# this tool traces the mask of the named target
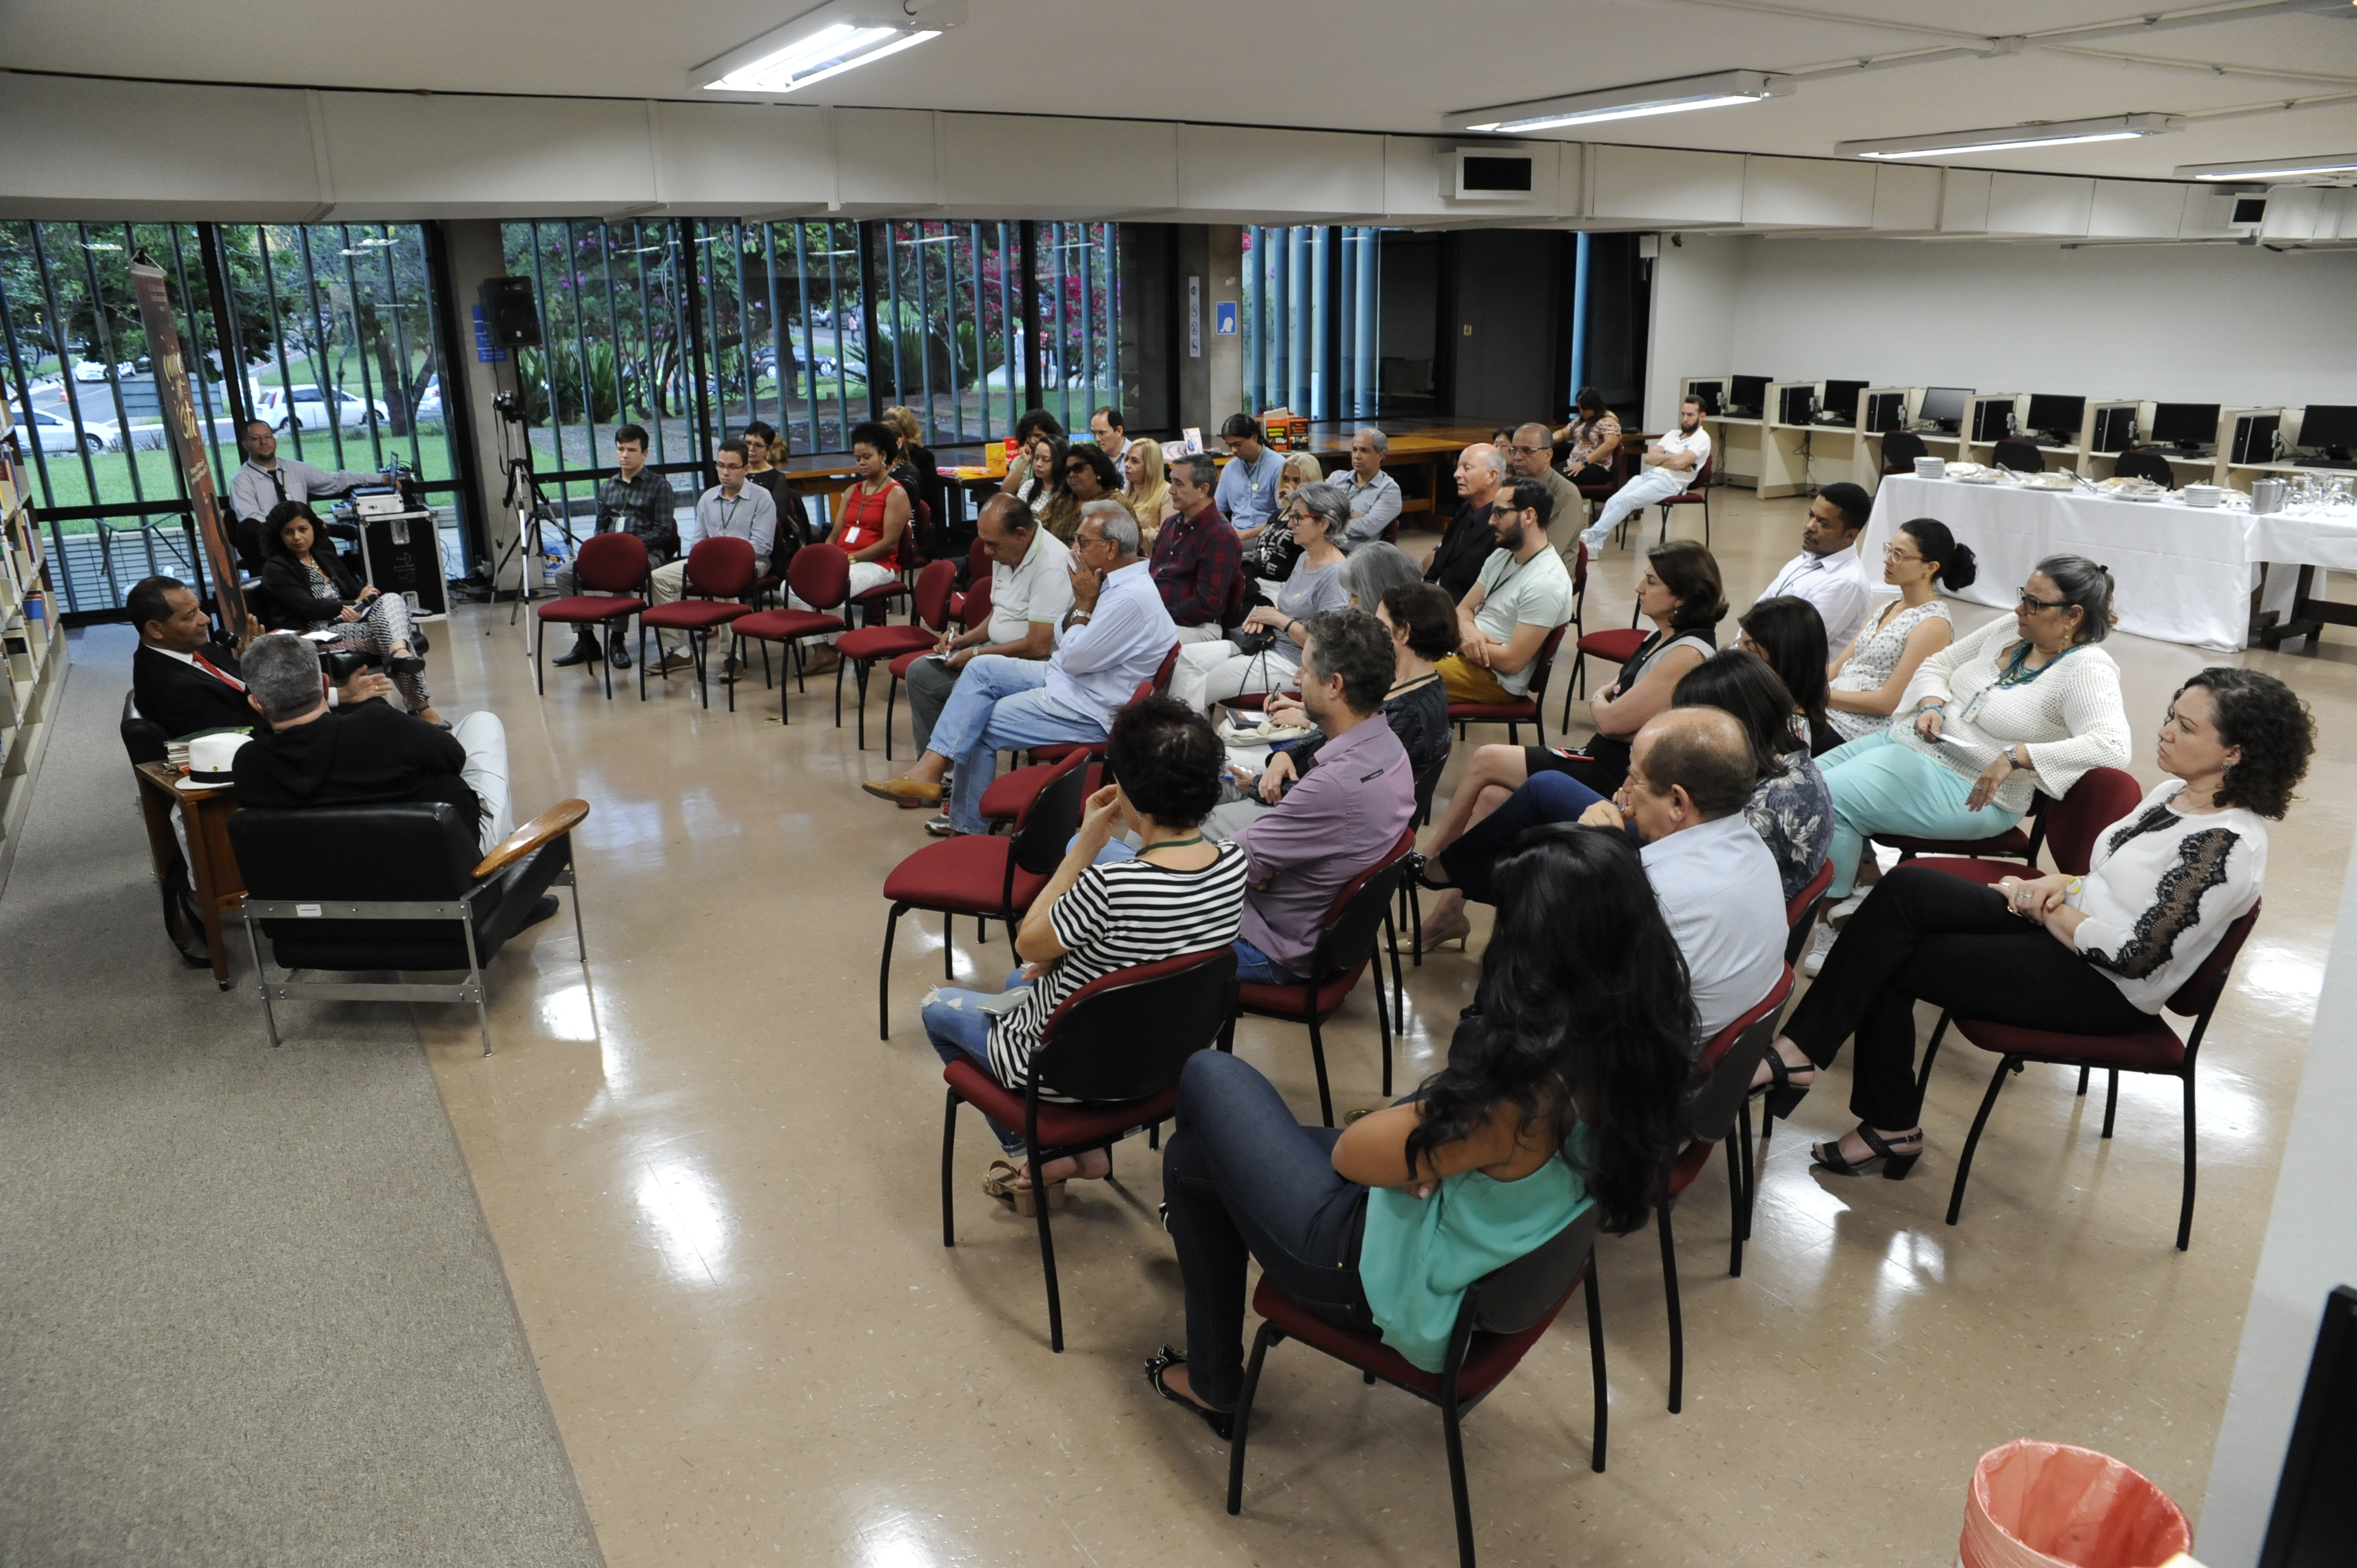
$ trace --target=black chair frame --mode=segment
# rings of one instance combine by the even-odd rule
[[[1394,995],[1405,995],[1392,907],[1406,865],[1405,854],[1372,872],[1338,917],[1324,928],[1312,956],[1312,978],[1299,982],[1303,1000],[1298,1011],[1273,1011],[1240,1003],[1237,1013],[1308,1025],[1320,1101],[1322,1125],[1334,1126],[1331,1095],[1322,1041],[1322,1027],[1347,1001],[1347,993],[1330,1009],[1319,1011],[1316,1000],[1327,979],[1369,962],[1373,969],[1382,1046],[1382,1093],[1388,1098],[1393,1090],[1392,1013],[1383,984],[1383,955],[1375,946],[1380,936],[1389,949]],[[1232,1040],[1232,1022],[1226,1040]]]

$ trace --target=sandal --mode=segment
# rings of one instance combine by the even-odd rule
[[[1764,1087],[1766,1114],[1777,1119],[1787,1120],[1813,1085],[1816,1068],[1795,1068],[1785,1062],[1772,1043],[1763,1060],[1770,1072],[1770,1083]],[[1805,1072],[1810,1079],[1807,1083],[1793,1083],[1792,1075]]]
[[[1217,1411],[1171,1389],[1163,1380],[1163,1375],[1170,1367],[1186,1365],[1186,1358],[1166,1343],[1157,1354],[1145,1361],[1145,1376],[1159,1397],[1199,1415],[1222,1441],[1232,1441],[1234,1426],[1234,1412]]]
[[[1915,1149],[1900,1153],[1866,1124],[1861,1122],[1856,1131],[1870,1151],[1869,1155],[1853,1165],[1841,1155],[1839,1139],[1830,1144],[1814,1144],[1811,1149],[1813,1165],[1840,1176],[1858,1176],[1878,1162],[1883,1164],[1882,1175],[1890,1181],[1903,1180],[1921,1155],[1923,1133],[1920,1127],[1897,1141],[1915,1143]]]
[[[1022,1218],[1036,1218],[1037,1210],[1034,1190],[1027,1180],[1027,1168],[1002,1158],[992,1161],[983,1179],[982,1189],[988,1197],[1011,1201],[1016,1213]],[[1065,1205],[1066,1183],[1059,1181],[1048,1185],[1049,1208],[1051,1212],[1060,1210]]]

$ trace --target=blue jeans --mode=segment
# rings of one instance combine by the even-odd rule
[[[1049,666],[1043,661],[983,654],[968,662],[933,727],[929,749],[955,762],[955,771],[948,814],[953,828],[974,834],[986,830],[978,808],[982,796],[995,778],[997,751],[1060,742],[1103,742],[1107,736],[1103,725],[1060,703],[1044,692]]]
[[[1302,978],[1270,958],[1247,940],[1239,938],[1232,943],[1237,961],[1236,980],[1243,983],[1272,984],[1297,983]],[[1123,841],[1113,840],[1094,856],[1094,864],[1104,865],[1134,858],[1136,852]]]
[[[1301,1126],[1273,1085],[1249,1064],[1227,1053],[1205,1049],[1189,1058],[1181,1078],[1175,1131],[1165,1146],[1163,1176],[1168,1227],[1183,1278],[1189,1384],[1201,1403],[1232,1410],[1241,1396],[1247,1258],[1257,1259],[1269,1277],[1305,1308],[1339,1325],[1367,1331],[1375,1327],[1361,1283],[1358,1267],[1368,1188],[1342,1178],[1333,1168],[1330,1154],[1340,1130]]]
[[[1491,904],[1491,871],[1526,829],[1548,823],[1575,822],[1591,806],[1605,798],[1566,773],[1535,772],[1501,807],[1473,825],[1438,856],[1440,865],[1468,900]]]
[[[1835,875],[1829,896],[1837,899],[1849,896],[1867,840],[1878,832],[1950,840],[1972,840],[2001,834],[2018,823],[2021,817],[1991,804],[1972,811],[1965,808],[1973,782],[1925,755],[1897,744],[1888,729],[1848,742],[1816,759],[1828,787],[1835,818],[1831,854]]]
[[[928,1037],[945,1065],[970,1059],[996,1080],[988,1052],[988,1038],[993,1017],[974,1004],[985,993],[942,986],[934,990],[920,1009],[920,1017]],[[1022,1133],[985,1118],[1006,1154],[1020,1156],[1026,1147]],[[1028,983],[1019,966],[1007,979],[1005,991]]]

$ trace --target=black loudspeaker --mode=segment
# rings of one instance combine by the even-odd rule
[[[479,298],[484,320],[492,342],[504,348],[539,347],[542,341],[541,326],[531,277],[512,275],[483,279],[479,287]]]

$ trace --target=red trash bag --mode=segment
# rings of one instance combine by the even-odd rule
[[[2022,1438],[1983,1455],[1973,1474],[1960,1546],[1962,1568],[2156,1568],[2190,1549],[2190,1532],[2183,1515],[2171,1499],[2139,1473],[2106,1455],[2063,1444]]]

